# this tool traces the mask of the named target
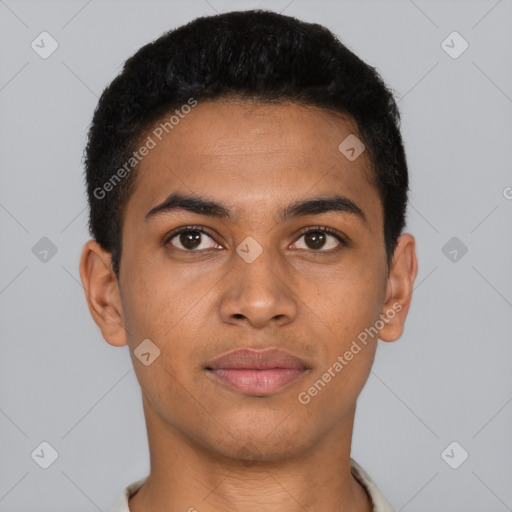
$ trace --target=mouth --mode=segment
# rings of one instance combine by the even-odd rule
[[[247,395],[260,396],[266,396],[274,394],[291,385],[304,376],[311,369],[305,362],[289,353],[278,349],[257,350],[249,349],[240,349],[220,356],[213,361],[205,368],[208,374],[218,382],[222,383],[232,389]]]

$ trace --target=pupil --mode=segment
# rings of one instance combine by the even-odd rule
[[[201,233],[196,231],[185,232],[180,234],[180,241],[185,248],[189,249],[193,249],[200,245],[200,241]]]
[[[325,241],[325,234],[323,233],[316,232],[312,232],[307,234],[306,235],[306,243],[311,247],[315,249],[318,249],[322,247]],[[312,243],[307,243],[310,242]]]

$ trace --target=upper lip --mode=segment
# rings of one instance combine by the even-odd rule
[[[274,348],[272,349],[259,350],[253,349],[239,349],[225,353],[213,360],[206,368],[210,370],[221,369],[266,369],[279,368],[308,369],[309,367],[303,360],[286,351]]]

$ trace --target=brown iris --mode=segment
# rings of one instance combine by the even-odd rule
[[[198,231],[189,231],[180,233],[180,241],[183,246],[187,249],[194,249],[200,244],[202,233]]]
[[[312,248],[314,249],[318,249],[322,247],[325,243],[325,239],[326,235],[324,233],[318,232],[309,232],[304,235],[305,240],[307,245]]]

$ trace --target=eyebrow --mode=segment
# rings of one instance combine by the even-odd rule
[[[300,200],[293,202],[281,209],[277,222],[283,222],[289,219],[310,215],[316,215],[331,212],[340,212],[350,214],[355,216],[365,223],[367,223],[367,219],[362,210],[353,200],[341,195],[332,195],[334,196],[312,198],[305,200]],[[201,196],[179,193],[172,193],[161,203],[150,209],[146,214],[144,218],[146,222],[153,217],[180,209],[194,213],[228,220],[234,223],[235,217],[226,206]]]

